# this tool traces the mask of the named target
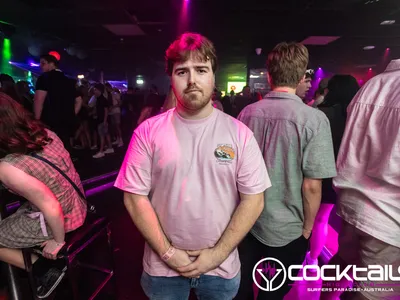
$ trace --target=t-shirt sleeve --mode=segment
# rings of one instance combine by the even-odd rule
[[[251,137],[246,144],[239,162],[238,168],[237,179],[237,186],[240,193],[249,195],[254,194],[258,194],[264,192],[267,188],[271,187],[271,183],[265,164],[262,154],[253,134],[251,134]]]
[[[44,75],[47,75],[45,74],[42,75],[38,77],[36,84],[36,90],[48,91],[49,89],[48,77]]]
[[[123,163],[114,186],[126,192],[147,196],[151,189],[151,178],[152,154],[151,149],[146,132],[145,133],[146,123],[136,129],[133,135],[129,146]]]
[[[312,137],[306,146],[303,155],[302,168],[304,176],[308,178],[318,179],[331,178],[336,176],[336,170],[331,130],[329,122],[326,117],[321,123],[318,130]]]

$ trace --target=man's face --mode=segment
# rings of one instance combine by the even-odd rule
[[[96,88],[93,89],[93,90],[95,97],[98,97],[102,94],[100,90]]]
[[[251,92],[250,87],[245,87],[243,90],[243,96],[248,97],[252,96],[251,95]]]
[[[298,86],[296,90],[296,95],[301,98],[304,99],[306,96],[311,87],[311,78],[303,78],[299,85]]]
[[[215,84],[215,78],[210,60],[203,62],[198,59],[191,57],[186,62],[176,63],[173,68],[171,79],[172,86],[179,106],[180,106],[185,110],[189,112],[194,112],[203,108],[210,103]]]
[[[52,66],[54,66],[48,62],[44,59],[40,59],[40,67],[42,72],[48,72],[52,70]]]

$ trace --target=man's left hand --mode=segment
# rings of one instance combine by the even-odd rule
[[[190,264],[184,267],[178,268],[178,270],[182,276],[190,278],[199,277],[199,276],[217,268],[225,261],[228,256],[222,253],[215,248],[208,248],[210,249],[205,249],[193,251],[185,251],[192,257],[197,257],[197,259]]]

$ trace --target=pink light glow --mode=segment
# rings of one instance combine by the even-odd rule
[[[182,33],[188,30],[188,21],[189,15],[188,17],[189,5],[189,0],[183,0],[182,2],[181,15],[180,13],[179,27],[178,29],[179,33]]]
[[[383,63],[385,64],[388,59],[389,61],[390,53],[390,48],[386,48],[386,49],[383,55]]]

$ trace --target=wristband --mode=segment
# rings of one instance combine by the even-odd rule
[[[173,246],[170,246],[169,248],[161,257],[163,261],[167,261],[175,254],[176,250]]]
[[[60,243],[59,243],[54,240],[54,242],[55,242],[57,246],[62,246],[62,248],[65,244],[65,241],[64,241]]]

